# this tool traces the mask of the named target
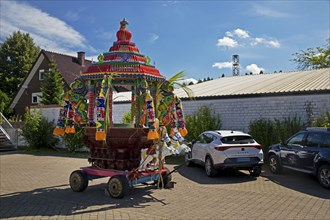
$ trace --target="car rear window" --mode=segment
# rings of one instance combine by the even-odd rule
[[[221,138],[221,142],[224,144],[248,144],[255,143],[254,139],[252,137],[248,136],[228,136],[230,137],[225,137]]]

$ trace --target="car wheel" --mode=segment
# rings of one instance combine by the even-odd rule
[[[255,166],[257,167],[253,167],[253,169],[249,171],[251,176],[255,177],[259,177],[261,173],[262,170],[260,166]]]
[[[207,176],[212,177],[216,176],[218,172],[217,171],[214,167],[212,159],[208,156],[206,159],[205,164],[205,169]]]
[[[323,165],[319,168],[317,176],[320,184],[325,188],[330,189],[330,165]]]
[[[187,152],[189,153],[185,153],[185,162],[186,166],[190,167],[194,165],[192,161],[191,162],[192,154],[191,152]]]
[[[269,158],[269,167],[271,172],[274,173],[281,173],[282,169],[282,168],[277,157],[275,156],[277,155],[271,155]]]

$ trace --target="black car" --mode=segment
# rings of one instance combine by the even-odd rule
[[[316,175],[321,185],[330,190],[330,128],[324,128],[310,127],[302,130],[292,136],[286,141],[283,143],[273,145],[269,147],[268,154],[268,159],[270,171],[274,173],[280,173],[284,168],[311,174]]]

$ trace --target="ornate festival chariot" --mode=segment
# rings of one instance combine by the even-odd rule
[[[173,93],[174,87],[150,62],[150,58],[141,54],[135,44],[131,41],[132,33],[126,29],[127,22],[124,18],[120,23],[120,28],[117,33],[117,39],[106,53],[99,54],[97,63],[95,62],[70,85],[70,90],[64,95],[63,104],[54,133],[56,135],[75,133],[75,124],[81,126],[84,130],[84,142],[90,151],[89,161],[92,165],[73,172],[70,177],[70,185],[73,191],[80,192],[87,188],[89,180],[104,177],[110,177],[108,184],[108,191],[113,198],[122,198],[128,191],[129,187],[139,183],[145,183],[152,180],[161,187],[166,186],[171,179],[170,171],[164,167],[164,157],[173,154],[178,154],[182,151],[187,152],[191,150],[184,143],[184,137],[187,133],[185,126],[181,100]],[[112,119],[113,113],[113,91],[125,89],[131,92],[130,124],[115,124]],[[170,136],[168,134],[165,126],[170,127]]]

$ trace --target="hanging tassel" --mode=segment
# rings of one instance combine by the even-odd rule
[[[187,129],[184,127],[183,128],[179,128],[178,130],[179,132],[183,137],[187,135],[188,133]]]
[[[147,135],[147,139],[149,140],[152,140],[159,139],[159,136],[158,132],[152,129],[150,130],[149,131]]]
[[[73,134],[76,133],[74,126],[69,126],[65,128],[65,133],[69,134]]]
[[[95,139],[98,141],[102,141],[106,140],[106,134],[104,130],[99,130],[95,132],[97,133],[96,134]]]
[[[62,136],[63,136],[65,132],[64,128],[56,127],[53,131],[53,135]]]

